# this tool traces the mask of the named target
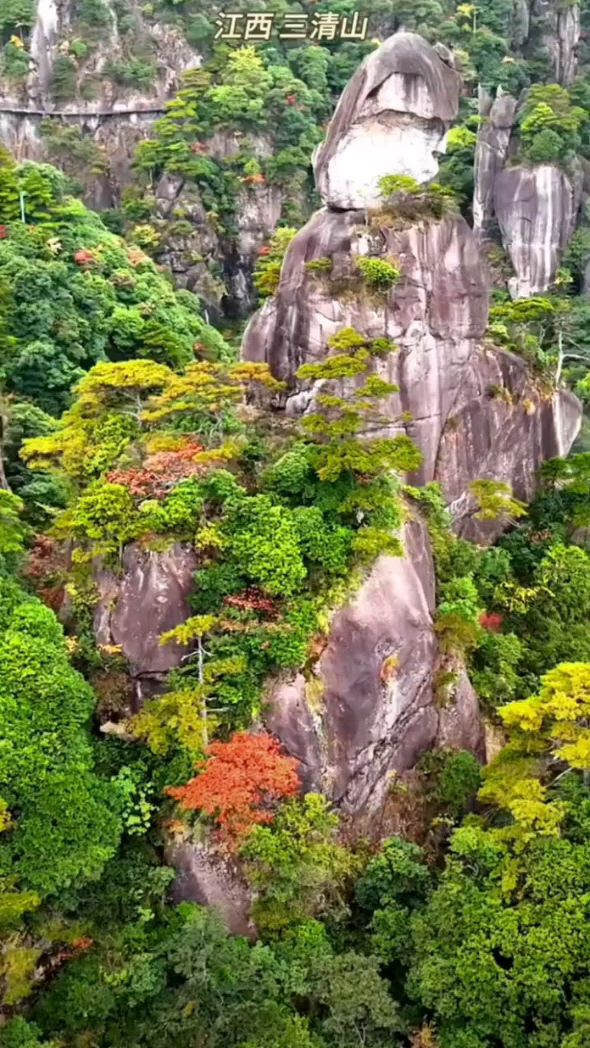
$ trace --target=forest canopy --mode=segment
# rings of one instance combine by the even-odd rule
[[[51,165],[0,154],[0,1048],[586,1048],[590,1042],[590,463],[586,426],[568,458],[551,457],[515,491],[485,463],[450,504],[440,483],[419,483],[432,455],[406,405],[404,381],[434,387],[444,316],[432,324],[420,367],[414,371],[400,316],[432,296],[429,273],[407,280],[409,245],[471,234],[477,145],[490,129],[487,104],[510,93],[516,105],[506,169],[551,170],[577,190],[590,157],[588,3],[547,6],[492,0],[482,5],[436,0],[371,0],[366,41],[228,43],[216,37],[218,10],[195,0],[71,0],[45,92],[52,102],[38,131]],[[300,258],[304,282],[295,294],[280,278],[298,231],[317,205],[310,162],[345,85],[363,58],[398,28],[420,32],[463,77],[460,111],[434,182],[391,173],[380,180],[384,204],[346,225],[346,273],[324,255]],[[502,439],[523,434],[557,456],[546,413],[562,394],[568,406],[590,399],[589,227],[582,204],[553,280],[539,294],[514,298],[512,266],[495,226],[476,249],[489,263],[490,307],[486,333],[462,341],[479,361],[468,378]],[[112,176],[105,146],[51,106],[96,102],[98,72],[113,97],[143,98],[162,74],[160,41],[184,58],[192,50],[177,91],[129,157],[130,183],[102,213],[83,202]],[[387,746],[404,725],[408,669],[391,645],[375,643],[368,669],[355,655],[358,636],[373,644],[369,608],[346,626],[364,583],[377,577],[372,602],[396,600],[412,621],[412,682],[423,721],[437,726],[408,759],[391,761]],[[34,0],[9,0],[0,14],[0,76],[18,93],[28,91],[36,14]],[[255,303],[267,320],[279,312],[289,368],[239,359],[240,327]],[[351,741],[340,695],[351,679],[365,736],[352,792],[339,776]],[[354,13],[354,0],[272,0],[274,14]],[[436,410],[453,450],[479,417],[453,412],[436,386]],[[309,354],[289,307],[304,294],[317,305]],[[479,709],[478,738],[454,744],[453,720],[470,701]],[[555,57],[580,14],[576,75],[564,75]],[[384,771],[383,801],[377,817],[359,801],[374,768]],[[322,670],[343,643],[352,649],[331,686]],[[365,702],[378,693],[385,726],[374,739]],[[115,26],[117,45],[101,66],[101,45]],[[394,564],[391,597],[375,567]],[[481,376],[491,360],[502,384],[490,386]],[[403,248],[382,249],[391,230]],[[386,302],[390,323],[374,329]],[[422,673],[419,645],[433,656]],[[154,665],[139,664],[148,641]],[[350,247],[357,232],[368,253]]]

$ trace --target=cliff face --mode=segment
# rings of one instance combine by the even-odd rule
[[[129,188],[139,180],[133,162],[138,145],[152,136],[155,123],[164,116],[168,103],[174,99],[188,71],[200,68],[204,58],[198,49],[190,45],[178,26],[163,23],[136,4],[121,18],[121,6],[106,0],[89,6],[97,22],[85,21],[75,0],[35,0],[35,17],[21,55],[30,72],[17,78],[0,74],[0,141],[20,160],[52,161],[80,184],[85,202],[97,210],[119,209]],[[259,250],[279,224],[287,193],[276,185],[243,185],[237,194],[232,231],[222,229],[212,206],[204,202],[202,188],[181,174],[165,174],[148,187],[148,213],[163,235],[157,259],[169,268],[178,286],[199,294],[211,317],[249,315],[255,303],[252,274]],[[203,145],[208,159],[230,169],[239,154],[261,159],[272,155],[273,147],[267,136],[229,130],[216,133]]]
[[[280,682],[270,691],[267,724],[301,762],[308,788],[325,790],[347,813],[378,812],[387,795],[392,773],[410,769],[424,752],[438,743],[468,749],[483,757],[484,745],[477,698],[459,665],[452,703],[447,708],[436,700],[437,672],[442,666],[433,624],[435,605],[435,577],[429,542],[425,527],[418,519],[404,529],[405,557],[380,557],[352,602],[335,615],[327,644],[307,681],[301,673],[292,680]]]
[[[18,76],[0,73],[0,139],[21,159],[51,159],[82,184],[87,203],[100,209],[117,209],[138,173],[131,170],[137,144],[149,137],[182,83],[183,75],[206,64],[211,39],[199,36],[198,20],[168,11],[162,21],[155,6],[105,0],[85,5],[71,0],[25,0],[35,12],[21,55]],[[362,68],[350,83],[318,155],[317,187],[333,205],[346,211],[376,204],[376,176],[391,173],[390,156],[395,153],[395,170],[422,181],[434,177],[447,130],[456,112],[459,83],[449,51],[437,44],[436,61],[428,59],[428,45],[415,43],[404,52],[400,34],[389,38],[381,61]],[[310,210],[308,187],[294,179],[291,186],[271,175],[263,186],[241,178],[241,187],[231,189],[236,204],[230,230],[224,229],[201,181],[188,178],[174,166],[161,179],[158,172],[147,193],[148,213],[162,235],[157,258],[169,266],[178,284],[200,295],[211,316],[247,317],[256,303],[251,277],[260,250],[278,224],[296,210],[298,225]],[[546,291],[555,275],[561,254],[575,227],[582,195],[581,176],[577,169],[567,174],[554,164],[531,168],[518,160],[518,111],[523,99],[499,92],[497,99],[481,88],[473,224],[482,240],[498,233],[515,270],[509,289],[516,298]],[[505,29],[510,63],[541,59],[544,78],[566,86],[573,82],[581,39],[580,6],[549,0],[519,0]],[[264,161],[281,151],[259,129],[250,134],[247,123],[242,128],[207,137],[205,155],[229,171],[239,154]],[[373,15],[371,28],[378,38],[391,30],[397,16]],[[298,126],[293,122],[293,153],[306,154],[297,141]],[[290,115],[286,109],[279,121],[288,124]]]
[[[383,377],[399,386],[399,392],[388,400],[387,413],[392,420],[388,435],[406,432],[423,449],[424,463],[417,482],[440,481],[450,503],[462,503],[469,483],[476,477],[487,476],[510,483],[520,498],[532,497],[535,473],[543,459],[567,451],[580,424],[577,400],[565,390],[550,396],[539,391],[522,360],[486,344],[489,279],[474,235],[460,216],[426,221],[401,229],[389,228],[387,215],[377,213],[366,224],[364,212],[334,212],[328,209],[317,213],[292,242],[284,262],[278,294],[253,319],[245,336],[244,353],[247,359],[269,362],[275,374],[290,385],[284,409],[291,415],[311,410],[318,388],[294,379],[299,365],[323,359],[328,338],[344,327],[353,327],[371,339],[386,335],[398,345],[399,351],[380,366]],[[337,293],[339,285],[352,277],[358,257],[395,258],[403,269],[402,281],[385,295]],[[323,257],[333,260],[329,278],[319,277],[305,265]],[[478,537],[473,522],[465,522],[469,537]],[[410,412],[412,421],[398,422],[403,412]]]
[[[134,686],[136,708],[162,688],[168,673],[180,663],[183,650],[178,644],[160,645],[160,636],[185,620],[190,613],[188,598],[192,590],[197,558],[191,547],[176,544],[170,551],[160,553],[142,550],[133,545],[125,549],[122,558],[122,577],[99,567],[96,572],[96,582],[99,600],[94,619],[94,633],[98,645],[121,647],[128,664],[130,676]]]
[[[493,238],[497,223],[502,244],[512,263],[514,274],[508,284],[513,298],[525,298],[548,290],[556,275],[562,253],[574,233],[582,198],[582,170],[575,160],[566,174],[556,163],[530,164],[522,160],[519,138],[519,121],[524,101],[499,89],[495,98],[480,87],[479,96],[480,123],[475,159],[475,183],[473,207],[474,228],[480,240]],[[567,86],[573,82],[577,64],[577,52],[581,35],[580,10],[577,4],[561,6],[546,0],[523,0],[518,7],[519,17],[515,43],[522,55],[532,53],[538,36],[551,69],[551,76],[556,84]]]
[[[279,409],[291,417],[311,412],[322,384],[296,378],[300,364],[324,360],[329,337],[350,326],[370,339],[386,336],[397,344],[397,351],[375,362],[377,372],[400,389],[387,399],[383,435],[408,434],[425,456],[416,483],[440,482],[459,532],[484,543],[499,535],[500,524],[478,521],[468,485],[476,478],[507,482],[519,498],[533,497],[537,470],[545,458],[567,453],[580,426],[580,404],[570,392],[541,385],[522,359],[496,348],[486,336],[490,279],[476,234],[451,208],[436,215],[424,209],[408,218],[380,196],[379,179],[385,174],[407,174],[407,157],[420,134],[424,161],[414,167],[414,176],[429,180],[437,157],[431,147],[434,126],[441,141],[459,105],[459,79],[449,60],[414,34],[397,34],[369,57],[347,87],[315,162],[318,187],[325,204],[291,242],[284,260],[278,291],[251,321],[242,346],[245,360],[267,361],[274,375],[286,382],[287,390]],[[412,767],[423,752],[436,743],[468,748],[483,756],[483,739],[476,697],[460,662],[441,652],[434,626],[435,578],[428,533],[419,516],[413,514],[403,530],[404,557],[381,556],[354,598],[335,614],[325,646],[310,671],[275,681],[268,689],[267,724],[302,762],[308,786],[325,790],[347,813],[376,813],[383,804],[391,773]],[[179,650],[160,647],[156,636],[183,620],[195,564],[190,550],[179,547],[167,554],[126,553],[124,581],[100,577],[101,598],[95,624],[103,643],[120,645],[132,666],[138,703],[160,683],[164,674],[181,660]],[[401,277],[382,291],[363,283],[358,259],[395,263]],[[357,167],[350,159],[361,142],[376,136],[381,148],[366,148],[366,163]],[[440,680],[453,679],[451,694],[441,695]]]
[[[266,362],[288,388],[282,408],[288,416],[312,412],[321,384],[297,380],[299,365],[325,359],[329,337],[350,326],[369,338],[388,336],[399,350],[376,365],[380,375],[400,388],[387,402],[385,436],[407,433],[422,450],[425,459],[417,482],[439,481],[455,518],[458,532],[484,542],[498,534],[498,527],[475,520],[468,484],[478,478],[507,482],[520,498],[531,499],[538,468],[545,458],[568,452],[580,425],[580,405],[567,390],[543,391],[520,358],[496,349],[486,338],[490,281],[475,234],[459,216],[402,218],[380,198],[379,179],[383,174],[406,174],[418,130],[424,162],[414,164],[412,176],[424,182],[433,176],[432,120],[442,136],[458,107],[457,76],[444,57],[413,34],[398,34],[367,59],[345,92],[316,161],[316,179],[325,204],[291,243],[284,260],[278,292],[251,321],[242,346],[245,359]],[[385,796],[389,773],[409,768],[436,739],[482,752],[476,699],[460,666],[454,667],[456,682],[450,707],[440,711],[435,680],[442,661],[433,627],[434,577],[428,537],[418,520],[405,529],[405,558],[381,557],[351,604],[336,614],[328,641],[311,682],[300,676],[277,685],[271,696],[270,726],[301,759],[311,783],[323,786],[347,811],[376,810]],[[359,257],[394,262],[402,272],[401,280],[385,292],[363,287],[357,264]],[[396,672],[383,671],[393,660]]]
[[[235,201],[235,232],[230,236],[220,231],[216,222],[207,211],[198,187],[180,175],[163,174],[154,187],[154,208],[156,217],[171,224],[171,234],[164,243],[158,257],[170,270],[178,287],[193,291],[202,298],[212,318],[222,316],[221,302],[223,298],[226,311],[235,316],[245,316],[252,310],[255,298],[252,283],[252,273],[261,247],[270,237],[280,222],[285,195],[279,187],[271,185],[244,186],[238,191]],[[245,148],[255,157],[269,155],[273,148],[264,137],[250,137],[247,142],[235,134],[218,132],[209,144],[209,156],[224,163],[234,158]],[[181,232],[174,223],[175,216],[182,217]]]
[[[176,27],[155,22],[137,5],[133,10],[133,24],[120,22],[120,5],[104,0],[97,4],[82,5],[69,0],[36,0],[24,50],[28,65],[28,75],[15,77],[6,70],[0,82],[4,108],[77,114],[111,111],[122,113],[138,108],[156,114],[179,86],[181,73],[200,65],[201,57],[186,41]],[[150,77],[140,81],[122,76],[115,65],[129,56],[127,37],[131,30],[140,55],[150,66]],[[66,93],[62,72],[67,69],[70,74]],[[84,41],[85,47],[76,46],[76,42]]]

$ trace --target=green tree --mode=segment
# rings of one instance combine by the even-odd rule
[[[354,858],[337,840],[338,817],[331,812],[326,799],[317,794],[307,794],[303,800],[288,801],[280,810],[272,826],[254,828],[242,852],[248,880],[257,893],[252,915],[261,932],[272,935],[311,917],[322,916],[329,919],[341,919],[346,913],[344,888],[354,868]]]
[[[588,931],[585,910],[590,874],[587,825],[577,814],[582,797],[588,793],[583,777],[590,762],[586,723],[589,686],[588,665],[563,664],[544,676],[539,696],[505,706],[499,713],[509,733],[509,743],[487,770],[479,798],[490,807],[487,820],[471,817],[453,836],[446,871],[424,910],[414,917],[415,966],[410,978],[411,991],[434,1013],[445,1047],[518,1048],[533,1044],[559,1048],[572,1029],[589,975]]]

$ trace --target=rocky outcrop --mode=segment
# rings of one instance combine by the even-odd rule
[[[418,518],[404,528],[405,557],[380,556],[354,599],[334,616],[327,643],[308,681],[300,674],[293,679],[278,683],[270,692],[266,724],[301,762],[306,786],[327,792],[344,811],[356,814],[379,811],[386,797],[392,773],[408,770],[435,743],[473,750],[483,758],[484,748],[477,699],[463,672],[447,707],[436,703],[436,676],[441,661],[433,621],[435,606],[435,578],[429,540],[424,524]]]
[[[474,228],[482,240],[495,240],[498,235],[514,269],[514,278],[508,283],[512,296],[520,298],[548,291],[555,277],[562,253],[574,232],[581,200],[581,175],[578,171],[566,173],[555,164],[526,165],[518,162],[521,150],[517,122],[518,108],[522,101],[507,94],[499,87],[495,99],[484,89],[479,89],[479,111],[480,119],[475,156],[473,212]],[[518,0],[514,7],[514,25],[513,42],[516,53],[527,59],[542,58],[552,67],[551,80],[566,87],[574,81],[577,63],[577,50],[581,32],[579,7],[576,3],[562,4],[556,0]]]
[[[494,193],[496,178],[503,169],[507,158],[512,129],[514,124],[517,105],[517,100],[499,90],[495,100],[480,86],[479,93],[479,113],[481,120],[475,154],[474,169],[473,228],[481,236],[489,235],[493,229],[494,206]]]
[[[164,174],[155,187],[155,207],[156,225],[162,232],[163,239],[157,258],[169,267],[177,285],[198,294],[212,319],[225,315],[242,318],[252,312],[255,296],[252,281],[253,271],[262,245],[267,242],[279,223],[285,199],[285,191],[274,185],[243,186],[234,199],[234,231],[231,236],[222,232],[205,207],[198,186],[180,176]],[[229,133],[217,133],[207,145],[209,157],[222,162],[230,160],[244,150],[259,160],[272,155],[272,144],[265,136],[247,137]]]
[[[154,123],[165,114],[167,105],[181,86],[184,73],[201,66],[202,54],[189,45],[178,27],[157,22],[147,6],[133,5],[133,28],[119,22],[117,5],[107,0],[97,6],[101,27],[78,24],[78,6],[70,0],[37,0],[36,20],[29,39],[30,74],[19,83],[0,78],[0,141],[20,160],[51,161],[82,187],[85,203],[98,210],[120,209],[126,189],[138,179],[132,167],[137,145],[152,136]],[[157,261],[169,267],[178,286],[196,292],[213,320],[224,315],[232,318],[248,316],[254,306],[253,271],[259,251],[277,227],[288,195],[291,205],[306,207],[305,193],[270,185],[244,183],[235,195],[231,231],[223,227],[210,203],[206,207],[197,183],[166,174],[145,197],[153,206],[153,224],[161,240],[156,252]],[[262,160],[274,154],[269,136],[219,132],[199,146],[225,170],[240,152]],[[153,74],[138,86],[131,81],[130,32],[146,62],[153,64]],[[72,82],[65,97],[56,96],[54,74],[58,60],[69,68]],[[85,55],[71,46],[90,37]]]
[[[530,6],[529,26],[540,27],[541,44],[549,59],[554,81],[566,86],[572,83],[575,76],[577,61],[577,53],[581,32],[580,6],[577,2],[562,3],[557,0],[529,0]]]
[[[335,208],[352,209],[377,206],[381,201],[378,181],[382,176],[394,174],[409,175],[421,183],[431,180],[439,170],[436,153],[444,151],[445,134],[458,111],[460,78],[451,66],[451,53],[446,53],[447,62],[417,34],[401,32],[391,37],[361,65],[343,92],[325,139],[315,158],[314,165],[317,188],[324,202]]]
[[[505,248],[509,255],[516,275],[508,284],[514,298],[524,298],[547,291],[555,277],[561,256],[575,230],[582,189],[581,176],[569,176],[555,165],[545,164],[532,167],[515,166],[506,168],[496,176],[493,188],[494,207]]]
[[[485,477],[509,483],[520,498],[531,498],[535,474],[544,459],[568,449],[579,428],[580,411],[577,399],[564,390],[550,396],[540,392],[522,360],[486,344],[489,284],[487,271],[474,235],[462,218],[448,217],[397,228],[387,213],[375,213],[367,222],[364,213],[324,211],[317,213],[290,245],[283,266],[278,294],[253,318],[244,338],[243,355],[248,359],[268,362],[274,374],[289,384],[284,409],[293,416],[312,410],[319,386],[296,380],[295,373],[302,363],[319,361],[326,355],[328,338],[346,326],[355,328],[370,339],[387,335],[400,349],[378,365],[379,374],[399,387],[399,393],[388,398],[383,412],[392,420],[384,432],[391,436],[406,432],[421,448],[425,462],[415,482],[440,481],[449,502],[462,507],[470,481]],[[387,293],[378,296],[367,291],[355,270],[355,258],[368,255],[396,259],[403,271],[403,279]],[[493,537],[463,508],[459,514],[459,529],[471,537]],[[318,257],[332,260],[330,277],[318,276],[305,266]],[[337,288],[352,280],[354,289],[341,293]],[[399,420],[408,411],[412,421]]]
[[[523,298],[547,292],[555,278],[562,254],[575,231],[582,198],[583,176],[580,166],[568,172],[554,164],[525,165],[516,163],[519,149],[516,127],[517,101],[510,96],[499,92],[495,100],[482,90],[479,105],[482,121],[478,134],[475,156],[473,213],[474,229],[480,240],[493,240],[498,233],[515,275],[507,283],[513,298]]]
[[[59,37],[59,14],[56,0],[38,0],[35,24],[31,35],[30,50],[32,69],[28,84],[30,94],[34,97],[39,95],[43,101],[48,97],[50,90],[52,69]]]
[[[373,54],[345,92],[316,161],[316,176],[327,207],[315,214],[287,248],[277,293],[250,322],[241,348],[245,359],[268,362],[274,375],[287,383],[281,410],[292,417],[311,412],[322,383],[297,379],[299,365],[325,359],[329,337],[350,326],[369,339],[387,336],[398,350],[375,363],[377,373],[400,389],[385,400],[383,435],[408,434],[423,451],[423,465],[415,483],[440,482],[461,535],[487,542],[499,534],[500,524],[477,521],[468,485],[476,478],[507,482],[520,498],[531,499],[539,466],[548,457],[567,452],[580,426],[580,404],[570,392],[541,390],[522,359],[495,348],[486,337],[490,280],[476,235],[456,213],[435,218],[427,207],[409,220],[393,206],[359,207],[370,201],[379,168],[338,167],[373,124],[368,98],[383,112],[379,92],[390,76],[398,110],[408,91],[397,56],[414,72],[416,100],[403,117],[422,129],[424,119],[452,119],[454,74],[421,39],[414,60],[408,57],[416,37],[402,33]],[[424,524],[415,519],[404,532],[405,557],[381,556],[354,599],[334,615],[326,646],[310,675],[277,682],[270,692],[267,724],[302,763],[307,785],[325,790],[347,813],[376,812],[386,797],[390,775],[411,768],[423,752],[435,744],[469,748],[482,755],[483,738],[475,694],[461,666],[453,666],[454,686],[450,703],[442,702],[436,679],[443,665],[433,624],[435,589],[431,552]],[[378,291],[363,283],[360,256],[394,262],[402,277],[387,290]],[[500,167],[514,107],[507,101],[495,107],[495,147]],[[380,123],[383,153],[392,172],[400,124],[386,119]],[[494,187],[498,176],[493,155],[488,165]],[[352,380],[334,383],[345,398]]]
[[[116,5],[109,0],[86,12],[86,22],[79,15],[79,5],[68,0],[34,0],[35,18],[24,53],[29,57],[29,75],[24,79],[0,79],[0,95],[3,107],[28,107],[34,110],[75,112],[118,111],[161,108],[177,89],[183,72],[200,65],[201,55],[188,45],[176,27],[156,22],[150,16],[148,8],[133,7],[133,25],[120,26]],[[145,60],[153,59],[153,75],[140,86],[134,85],[132,77],[118,77],[112,72],[117,63],[129,66],[129,38],[124,36],[131,30]],[[55,93],[54,72],[58,58],[66,59],[73,83],[66,99]],[[83,53],[71,43],[84,38],[87,43]]]
[[[249,917],[252,898],[247,887],[229,862],[207,845],[189,840],[170,841],[164,851],[165,861],[176,869],[177,875],[172,888],[172,899],[177,903],[186,900],[208,906],[217,912],[229,932],[253,938],[256,930]]]
[[[177,544],[166,552],[147,551],[134,544],[123,551],[120,575],[100,567],[97,571],[95,581],[99,597],[94,619],[94,631],[98,646],[117,646],[128,661],[130,674],[135,686],[136,707],[161,689],[168,673],[180,664],[184,649],[176,644],[160,645],[160,636],[180,624],[190,615],[189,596],[194,587],[194,574],[197,564],[196,555],[190,547]]]
[[[541,54],[548,61],[551,71],[551,80],[566,86],[574,81],[577,63],[577,52],[581,34],[580,4],[576,2],[563,3],[559,0],[516,0],[513,9],[513,44],[517,52],[528,57]]]

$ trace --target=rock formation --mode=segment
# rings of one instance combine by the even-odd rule
[[[477,699],[463,673],[459,674],[451,712],[441,708],[436,700],[436,674],[440,663],[433,621],[435,606],[435,575],[426,528],[419,519],[404,528],[405,557],[381,556],[354,599],[335,615],[328,641],[308,682],[300,673],[293,681],[278,682],[271,692],[267,724],[301,762],[307,786],[326,791],[346,812],[378,811],[387,793],[391,773],[410,769],[424,752],[440,740],[455,747],[470,749],[483,757],[483,741]]]
[[[555,277],[562,253],[574,233],[582,197],[582,173],[575,163],[568,174],[555,164],[526,165],[518,161],[519,146],[517,121],[520,101],[499,89],[494,99],[485,89],[479,88],[479,111],[481,119],[475,157],[475,184],[473,208],[474,228],[482,241],[493,237],[497,223],[503,246],[515,272],[508,285],[513,298],[523,298],[548,291]],[[563,6],[550,0],[522,0],[517,9],[518,14],[515,46],[526,56],[539,42],[550,63],[554,81],[564,86],[570,85],[574,78],[581,30],[579,6],[575,3]]]
[[[205,303],[211,319],[220,314],[220,304],[225,295],[227,312],[242,315],[251,312],[253,304],[252,272],[261,247],[270,237],[279,223],[285,194],[276,185],[243,186],[235,202],[235,234],[231,237],[220,233],[206,211],[199,188],[181,176],[164,174],[155,186],[155,209],[157,217],[171,221],[178,212],[182,213],[181,231],[173,226],[174,233],[163,245],[160,258],[170,269],[177,286],[198,293]],[[236,157],[243,148],[259,159],[271,154],[272,148],[267,138],[248,136],[246,142],[233,133],[219,132],[208,143],[209,157],[223,162]],[[218,268],[219,278],[212,276],[213,262]]]
[[[424,462],[416,483],[440,482],[460,534],[485,542],[499,534],[498,524],[476,520],[469,483],[484,477],[509,483],[518,497],[528,500],[534,494],[536,470],[545,458],[568,452],[580,424],[580,405],[569,391],[541,389],[521,358],[499,350],[486,338],[489,279],[476,234],[451,208],[436,216],[427,210],[403,219],[378,193],[380,176],[404,171],[405,157],[419,130],[426,157],[420,178],[429,180],[436,158],[429,145],[435,124],[442,137],[458,108],[459,85],[450,61],[413,34],[400,33],[369,56],[346,90],[316,161],[317,183],[326,203],[291,242],[284,261],[278,291],[251,321],[242,346],[245,359],[266,361],[288,387],[280,409],[294,417],[313,410],[319,384],[297,380],[299,365],[326,357],[328,337],[349,326],[370,338],[389,336],[399,349],[375,364],[380,374],[400,387],[388,400],[383,434],[407,433],[422,449]],[[403,529],[404,557],[381,556],[353,599],[335,613],[326,645],[312,669],[274,682],[268,690],[267,724],[301,761],[307,786],[324,790],[349,814],[374,813],[383,803],[391,773],[410,768],[425,750],[438,743],[483,752],[483,736],[475,695],[460,663],[441,655],[433,622],[436,600],[432,555],[425,525],[415,512]],[[185,619],[197,562],[190,547],[178,546],[167,553],[145,552],[133,545],[124,552],[122,580],[99,570],[96,581],[101,596],[95,622],[98,643],[120,646],[130,663],[138,703],[161,687],[167,672],[180,662],[181,650],[159,645],[159,635]],[[402,276],[391,288],[379,291],[364,284],[356,262],[362,257],[394,261]],[[353,167],[340,162],[352,144],[372,135],[377,125],[384,156],[368,148],[357,191]],[[200,870],[210,888],[212,872],[184,848],[181,859],[191,885]],[[440,679],[450,673],[454,682],[450,701],[441,702]],[[176,189],[171,183],[161,194],[173,202]],[[329,264],[310,269],[309,263],[320,260]]]
[[[188,598],[193,587],[197,558],[192,548],[177,544],[167,552],[145,551],[134,545],[125,548],[122,557],[122,577],[101,568],[97,569],[95,578],[99,599],[94,618],[94,631],[98,645],[119,647],[128,662],[130,675],[135,688],[136,708],[162,688],[162,684],[170,670],[179,665],[183,650],[176,644],[160,645],[160,636],[183,622],[190,614]]]
[[[29,43],[30,74],[19,83],[0,74],[0,142],[20,160],[53,161],[82,186],[85,203],[100,211],[120,208],[126,190],[138,180],[132,165],[138,144],[151,137],[155,122],[164,116],[167,106],[181,87],[185,73],[202,65],[202,54],[189,45],[177,26],[157,22],[138,6],[133,5],[134,31],[138,46],[153,57],[153,74],[143,86],[117,82],[109,72],[113,65],[129,66],[129,42],[124,40],[114,3],[103,0],[108,22],[93,32],[92,45],[81,60],[72,51],[70,42],[78,37],[77,8],[73,0],[36,0],[36,15]],[[153,214],[165,231],[158,260],[169,266],[177,286],[198,293],[212,319],[225,315],[245,317],[253,310],[255,298],[251,277],[260,249],[277,227],[287,194],[293,201],[297,195],[275,185],[243,185],[235,202],[235,229],[222,234],[214,216],[208,212],[197,184],[178,175],[164,175],[153,187]],[[273,151],[267,135],[228,131],[215,133],[207,143],[207,156],[223,164],[243,152],[254,158],[268,157]],[[55,98],[53,79],[57,61],[70,63],[75,82],[66,99]],[[67,131],[78,131],[84,144],[78,157],[68,147]],[[59,145],[59,133],[66,131],[64,142]]]
[[[576,228],[576,220],[581,198],[581,178],[569,177],[556,165],[544,164],[532,168],[513,166],[500,171],[493,183],[493,205],[500,229],[503,243],[512,263],[516,275],[508,282],[513,298],[524,298],[547,291],[555,277],[562,252],[567,246]]]
[[[518,496],[528,500],[533,495],[535,474],[543,459],[566,452],[578,431],[580,412],[576,397],[562,389],[550,398],[540,392],[521,359],[486,343],[489,279],[475,237],[462,217],[452,216],[396,228],[385,213],[376,212],[366,221],[364,212],[325,210],[318,212],[291,243],[284,262],[278,294],[253,318],[245,337],[243,353],[247,359],[269,362],[274,374],[289,383],[285,409],[291,415],[311,410],[317,389],[294,378],[299,365],[324,357],[328,338],[344,327],[353,327],[371,339],[385,335],[396,342],[400,350],[380,365],[383,377],[399,386],[400,393],[389,398],[387,412],[392,420],[388,435],[406,432],[420,446],[425,460],[417,482],[440,481],[450,504],[464,507],[464,495],[473,478],[487,477],[508,482]],[[356,258],[363,256],[395,258],[403,270],[403,280],[383,296],[364,293],[360,277],[356,277],[358,295],[338,294],[338,283],[354,277]],[[329,278],[306,269],[306,263],[326,257],[333,261]],[[469,537],[481,536],[473,520],[466,516],[460,530]],[[401,413],[410,412],[412,422],[399,423]]]
[[[417,34],[399,33],[391,37],[360,66],[342,95],[324,141],[315,158],[316,184],[322,198],[330,207],[348,210],[377,206],[381,201],[379,178],[390,174],[409,175],[421,183],[431,180],[438,171],[437,153],[443,151],[446,131],[458,113],[460,78],[448,63],[452,59],[447,55],[447,62]]]
[[[482,122],[478,132],[475,156],[473,212],[474,229],[482,236],[489,236],[493,229],[494,207],[494,188],[497,177],[504,168],[508,153],[512,129],[515,122],[517,103],[516,99],[500,90],[494,100],[485,89],[479,88],[479,114]]]
[[[346,90],[316,160],[317,186],[326,204],[297,235],[286,252],[277,293],[251,321],[242,346],[245,359],[268,362],[273,373],[288,384],[282,410],[293,416],[312,411],[320,383],[301,382],[295,375],[300,365],[325,358],[328,337],[349,326],[370,338],[389,336],[400,349],[377,365],[380,375],[400,387],[388,400],[386,435],[406,432],[423,450],[424,463],[417,482],[439,481],[454,515],[458,532],[484,542],[498,534],[498,528],[475,520],[468,487],[473,479],[488,478],[508,483],[519,497],[529,499],[534,493],[536,471],[545,458],[568,452],[580,425],[580,405],[569,391],[541,392],[522,359],[493,347],[486,339],[489,279],[475,235],[462,218],[452,213],[437,219],[426,213],[410,221],[401,219],[379,198],[378,181],[381,175],[407,172],[406,160],[420,135],[422,160],[412,170],[423,182],[434,175],[429,120],[437,120],[441,135],[459,106],[456,73],[420,37],[400,32],[367,59]],[[441,658],[433,626],[435,584],[428,535],[418,519],[404,530],[405,557],[380,557],[354,600],[335,615],[327,644],[309,681],[301,675],[277,683],[271,692],[268,724],[302,762],[309,784],[325,789],[347,812],[376,811],[384,799],[390,773],[409,768],[436,740],[481,752],[482,740],[476,698],[459,666],[451,707],[438,708],[436,680]],[[356,262],[361,256],[395,261],[403,276],[389,291],[377,293],[364,286]],[[355,165],[356,150],[374,139],[380,150],[367,145],[360,171]],[[330,271],[309,269],[309,262],[329,259]],[[401,413],[409,413],[412,421],[400,423]]]
[[[172,891],[173,901],[178,902],[186,900],[208,906],[216,910],[230,932],[252,938],[256,933],[249,916],[252,899],[247,887],[229,861],[213,851],[204,844],[196,844],[188,840],[170,840],[165,849],[165,861],[177,870],[177,875]]]
[[[554,164],[527,166],[513,162],[517,143],[516,135],[517,100],[500,92],[494,100],[484,91],[480,91],[479,107],[482,120],[475,154],[474,229],[481,240],[492,239],[497,223],[503,245],[512,264],[514,275],[508,283],[513,298],[524,298],[547,291],[555,277],[562,253],[574,233],[582,196],[582,174],[578,169],[568,174]]]

